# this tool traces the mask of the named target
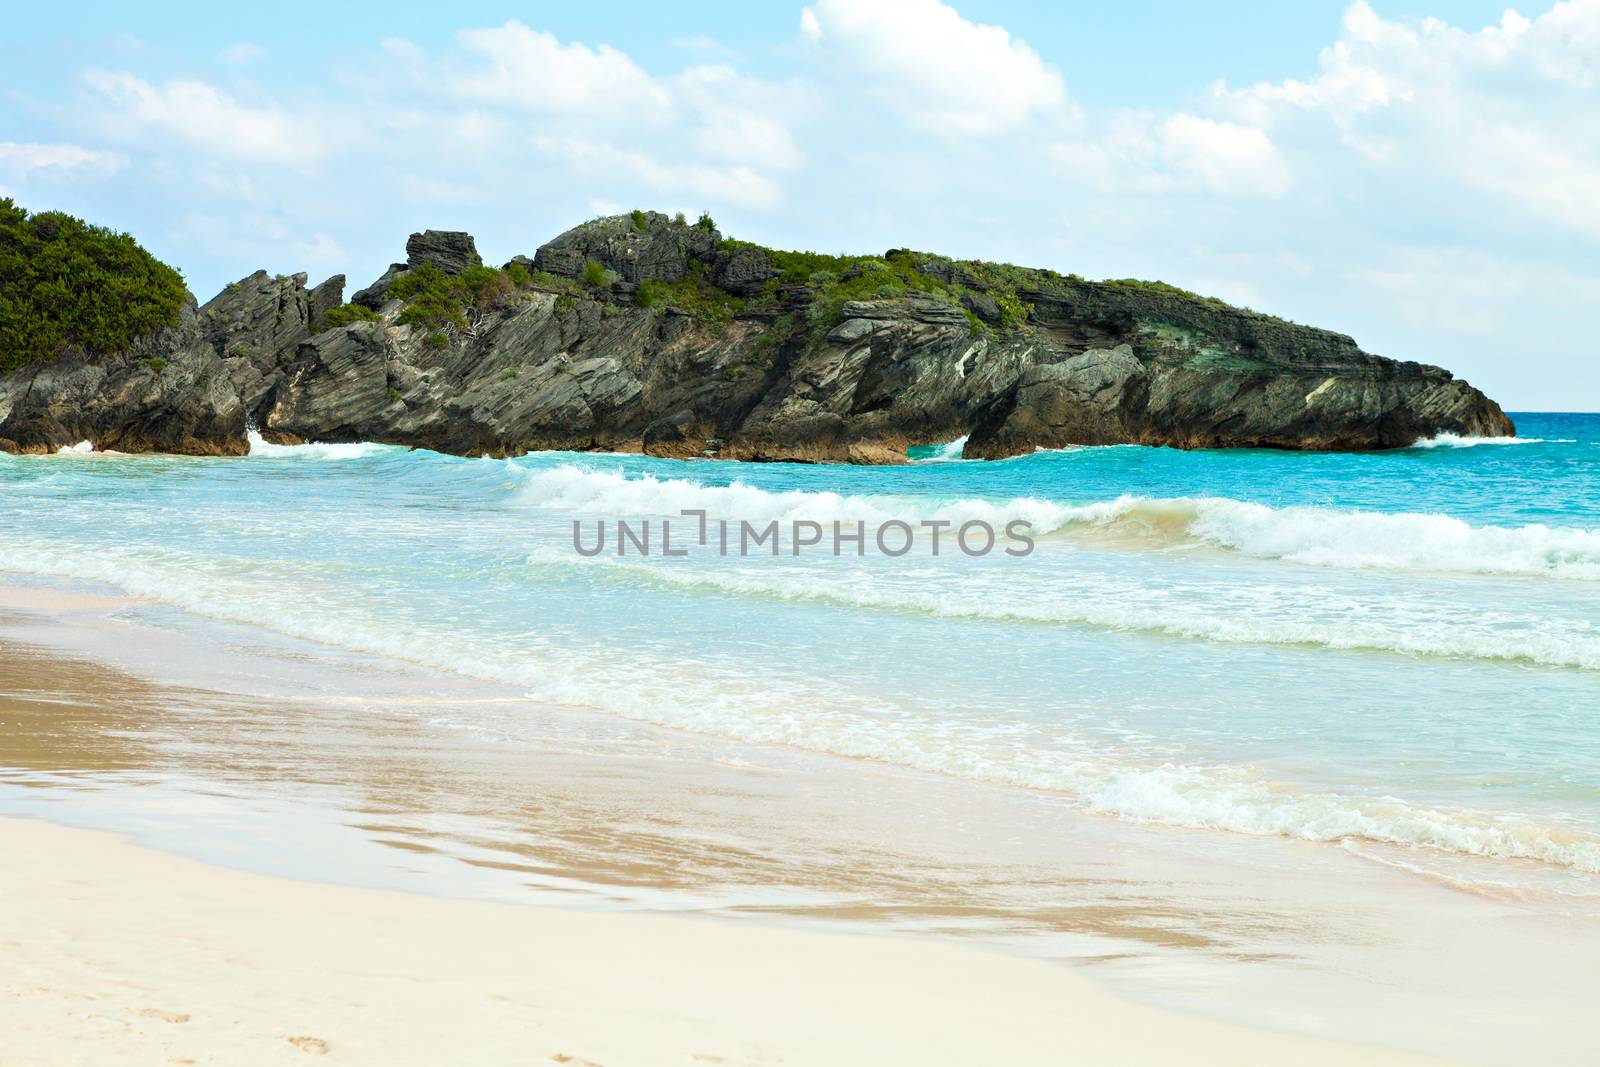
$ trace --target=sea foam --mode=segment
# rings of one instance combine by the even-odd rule
[[[1094,534],[1097,541],[1162,550],[1209,547],[1255,557],[1323,567],[1600,580],[1600,529],[1527,525],[1512,527],[1476,525],[1442,514],[1364,511],[1304,506],[1276,507],[1223,497],[1177,498],[1122,497],[1104,502],[1073,504],[1027,496],[1005,500],[841,494],[798,490],[772,492],[737,481],[727,485],[709,485],[686,479],[662,479],[564,464],[553,468],[526,470],[517,498],[524,505],[591,516],[675,516],[685,509],[703,509],[711,517],[754,522],[807,520],[868,523],[984,520],[999,528],[1016,519],[1030,523],[1035,534]]]
[[[1409,447],[1418,449],[1465,448],[1483,446],[1500,446],[1557,443],[1573,443],[1568,439],[1556,439],[1528,438],[1499,436],[1493,437],[1462,435],[1446,432],[1431,437],[1419,438]]]
[[[153,557],[118,548],[88,552],[58,546],[10,547],[7,562],[33,573],[96,579],[211,617],[241,622],[360,653],[392,657],[428,667],[522,687],[533,700],[595,708],[636,720],[761,744],[778,744],[980,781],[1055,792],[1088,811],[1135,821],[1318,841],[1362,840],[1471,856],[1534,861],[1586,873],[1600,873],[1600,837],[1576,828],[1515,814],[1444,808],[1386,796],[1346,794],[1274,780],[1248,767],[1137,760],[1118,756],[1054,731],[1047,745],[1019,725],[966,723],[891,714],[822,680],[721,671],[705,663],[691,669],[635,651],[623,663],[608,650],[558,649],[522,636],[513,642],[457,633],[393,614],[377,618],[342,600],[320,602],[310,591],[283,584],[260,585],[249,570],[171,553]]]
[[[351,443],[309,443],[298,445],[282,445],[266,442],[258,431],[250,430],[248,434],[249,450],[248,455],[252,457],[293,458],[312,460],[339,460],[358,459],[376,454],[391,446],[365,442]]]

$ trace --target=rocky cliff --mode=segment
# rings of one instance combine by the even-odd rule
[[[74,352],[0,376],[0,448],[39,453],[88,439],[101,449],[241,454],[250,424],[272,441],[379,441],[455,453],[501,455],[548,448],[640,451],[663,456],[876,463],[900,461],[908,446],[968,436],[967,456],[993,458],[1076,443],[1347,450],[1397,448],[1434,434],[1508,435],[1514,427],[1493,401],[1441,368],[1366,355],[1347,336],[1289,323],[1155,283],[1107,282],[897,250],[881,256],[837,257],[778,252],[723,239],[710,224],[638,212],[584,224],[500,268],[484,267],[469,235],[435,231],[411,236],[406,258],[344,304],[342,276],[308,289],[306,276],[251,275],[120,354],[93,358]]]

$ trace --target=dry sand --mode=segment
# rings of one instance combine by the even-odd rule
[[[1393,1064],[1437,1061],[1244,1029],[1121,1002],[1062,966],[934,941],[833,933],[654,914],[585,912],[443,899],[294,882],[218,868],[134,846],[110,835],[24,820],[0,819],[0,1064],[231,1064],[318,1062],[360,1064],[917,1064]]]

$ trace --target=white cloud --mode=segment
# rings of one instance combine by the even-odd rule
[[[250,105],[209,84],[191,80],[176,80],[157,86],[128,73],[89,70],[84,78],[106,107],[101,117],[107,134],[136,140],[146,138],[173,139],[210,156],[222,156],[253,163],[304,165],[321,158],[324,148],[322,133],[329,124],[310,115],[296,116],[271,101]]]
[[[1282,197],[1293,183],[1289,164],[1266,132],[1256,127],[1179,112],[1164,118],[1147,113],[1125,113],[1091,124],[1085,134],[1056,144],[1051,153],[1064,173],[1105,193],[1168,195],[1187,192],[1229,197]]]
[[[820,0],[801,12],[801,36],[821,54],[849,70],[854,77],[874,86],[881,99],[910,119],[928,128],[963,134],[990,134],[1012,129],[1034,117],[1068,111],[1068,98],[1060,72],[1002,27],[972,23],[938,0]]]
[[[689,136],[694,147],[702,154],[715,160],[731,160],[762,168],[785,170],[799,165],[803,158],[790,130],[780,116],[791,109],[784,90],[756,79],[745,77],[726,66],[698,66],[690,69],[674,81],[672,88],[683,110],[693,115]]]
[[[699,163],[664,163],[643,152],[622,149],[608,143],[580,140],[542,141],[541,146],[549,157],[563,161],[583,177],[605,180],[607,189],[622,183],[676,199],[688,198],[703,203],[725,203],[757,210],[772,209],[783,200],[782,188],[774,179],[747,165],[716,166]]]
[[[1326,128],[1358,158],[1335,161],[1334,173],[1346,181],[1359,172],[1368,181],[1399,181],[1432,187],[1435,199],[1472,198],[1483,210],[1501,214],[1508,208],[1600,236],[1600,138],[1596,138],[1594,89],[1600,82],[1600,0],[1562,2],[1532,20],[1508,10],[1496,24],[1470,31],[1438,20],[1385,20],[1364,0],[1356,0],[1344,14],[1339,39],[1321,52],[1317,77],[1232,89],[1220,82],[1211,88],[1211,102],[1221,113],[1327,151]]]
[[[1289,167],[1268,135],[1258,128],[1179,113],[1164,121],[1158,131],[1161,156],[1174,173],[1215,193],[1228,194],[1278,196],[1286,192],[1291,184]]]
[[[664,109],[669,106],[669,94],[626,54],[604,44],[594,49],[579,43],[563,44],[551,33],[535,30],[514,19],[497,28],[464,30],[457,34],[457,41],[481,62],[468,65],[447,87],[461,97],[532,112],[592,114]]]
[[[77,145],[61,143],[52,144],[0,142],[0,167],[9,173],[26,175],[30,171],[51,169],[60,171],[91,170],[108,173],[116,171],[126,164],[126,158],[116,153],[84,148]]]

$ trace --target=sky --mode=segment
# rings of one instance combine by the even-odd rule
[[[0,31],[0,195],[127,231],[182,272],[201,301],[249,272],[347,274],[350,292],[376,278],[420,228],[468,229],[489,263],[500,263],[593,216],[637,208],[712,214],[725,234],[780,247],[858,253],[908,247],[1106,278],[1149,277],[1354,337],[1368,352],[1444,365],[1513,410],[1600,410],[1600,0],[1512,8],[1469,0],[1260,3],[1130,0],[1119,5],[973,0],[813,0],[809,2],[406,5],[392,0],[283,11],[269,7],[85,2],[9,10]]]

